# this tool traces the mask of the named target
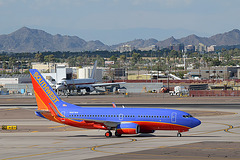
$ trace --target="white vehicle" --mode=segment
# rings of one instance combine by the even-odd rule
[[[123,88],[119,88],[117,91],[117,93],[122,94],[126,94],[127,90],[124,86]]]
[[[180,96],[182,94],[187,94],[188,92],[187,88],[186,90],[184,86],[175,86],[174,89],[174,91],[169,91],[169,94],[172,96],[176,95]]]
[[[61,91],[66,92],[67,90],[69,91],[73,90],[77,90],[78,93],[81,93],[81,90],[84,89],[85,89],[87,94],[96,90],[95,87],[101,87],[114,86],[119,87],[121,83],[122,84],[126,83],[125,82],[113,83],[97,83],[97,80],[95,79],[94,78],[97,62],[96,60],[94,66],[94,67],[92,71],[91,78],[81,79],[72,79],[68,80],[64,79],[57,83],[56,87],[57,91]]]

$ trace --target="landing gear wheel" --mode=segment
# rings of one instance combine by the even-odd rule
[[[109,131],[105,133],[105,136],[108,138],[112,136],[112,133]]]
[[[177,137],[181,137],[183,135],[181,133],[177,133]]]
[[[120,137],[121,137],[122,134],[120,134],[117,132],[115,132],[115,136]]]

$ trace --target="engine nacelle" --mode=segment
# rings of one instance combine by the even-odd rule
[[[91,87],[88,87],[86,88],[86,92],[93,92],[94,90],[94,88],[90,86]]]
[[[134,123],[122,123],[118,125],[117,124],[116,130],[118,134],[138,134],[140,130],[140,128],[138,124]]]

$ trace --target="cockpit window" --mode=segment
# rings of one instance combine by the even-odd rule
[[[193,117],[193,116],[189,114],[190,115],[183,115],[184,118],[188,118]]]

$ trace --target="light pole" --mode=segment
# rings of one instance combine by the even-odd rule
[[[152,77],[153,79],[152,74],[152,50],[151,53],[151,84],[152,82]]]
[[[169,71],[168,70],[164,72],[167,74],[167,89],[169,92]]]

